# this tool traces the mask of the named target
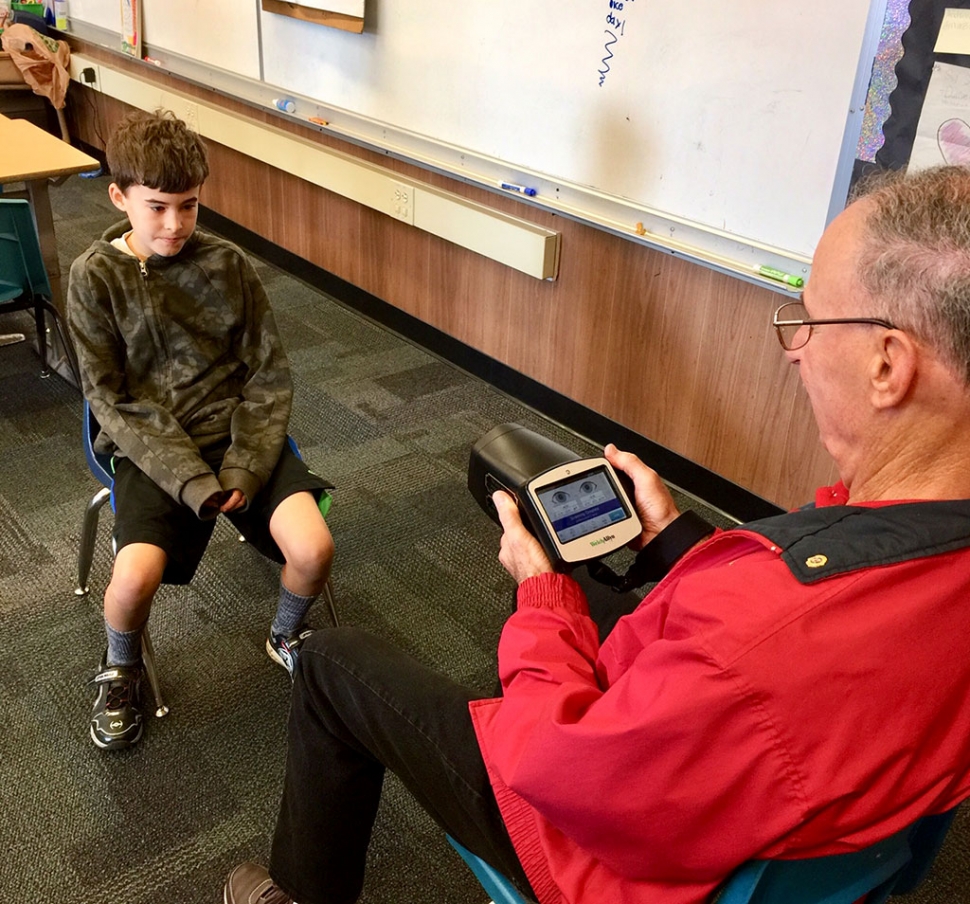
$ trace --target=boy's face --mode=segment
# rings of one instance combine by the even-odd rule
[[[175,194],[163,192],[139,184],[130,186],[124,193],[113,182],[109,187],[109,197],[116,207],[126,213],[132,228],[128,241],[131,248],[142,261],[154,254],[168,257],[177,254],[194,231],[197,219],[200,186]]]

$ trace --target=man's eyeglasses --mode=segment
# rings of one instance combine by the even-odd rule
[[[775,312],[772,323],[777,333],[778,339],[785,350],[792,351],[804,347],[811,337],[813,327],[817,325],[838,324],[868,324],[880,326],[887,329],[897,329],[892,323],[881,319],[867,318],[813,319],[807,317],[808,312],[802,302],[790,302],[780,306]]]

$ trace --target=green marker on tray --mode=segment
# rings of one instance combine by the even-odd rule
[[[801,288],[804,284],[804,280],[802,277],[789,274],[772,267],[762,265],[754,267],[754,271],[760,275],[786,284],[796,288]]]

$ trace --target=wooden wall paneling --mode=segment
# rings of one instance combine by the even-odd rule
[[[500,360],[505,360],[509,352],[508,338],[511,324],[510,303],[513,270],[496,262],[482,259],[479,269],[466,266],[467,252],[449,242],[437,241],[429,245],[429,283],[427,301],[428,322],[434,323],[440,329],[477,349],[495,349],[489,354]]]
[[[622,261],[617,270],[610,326],[610,353],[609,366],[623,370],[626,378],[609,380],[604,387],[603,408],[615,420],[627,426],[650,423],[655,429],[661,420],[662,400],[655,378],[660,369],[656,365],[658,343],[663,327],[665,272],[666,260],[663,254],[631,245],[631,251],[640,250],[639,254],[624,251],[620,253]]]
[[[831,480],[833,468],[818,440],[807,398],[767,326],[777,294],[489,191],[347,143],[158,72],[158,79],[171,87],[417,179],[562,231],[562,261],[558,280],[546,283],[526,276],[211,142],[213,171],[202,201],[213,210],[524,374],[781,505],[794,505],[809,497],[815,485]],[[69,96],[76,136],[97,148],[126,109],[121,103],[73,84]],[[116,56],[84,44],[83,51],[118,64]]]
[[[705,350],[700,363],[702,391],[698,393],[700,403],[694,410],[695,417],[703,418],[703,430],[699,423],[691,432],[697,441],[696,452],[698,459],[721,463],[731,462],[742,473],[762,430],[763,396],[780,391],[773,375],[766,375],[763,370],[766,358],[773,362],[783,358],[782,350],[774,337],[769,322],[773,301],[764,297],[764,293],[743,283],[728,284],[716,279],[712,286],[712,308],[705,335]],[[768,376],[768,384],[761,383]]]
[[[361,209],[361,281],[359,287],[384,300],[394,299],[390,303],[423,321],[427,307],[426,297],[430,280],[429,243],[440,240],[371,209]]]
[[[663,444],[694,460],[698,460],[694,447],[699,439],[692,431],[705,428],[704,421],[694,414],[704,403],[700,394],[708,390],[701,380],[700,361],[708,352],[707,322],[711,314],[709,302],[713,273],[705,268],[691,267],[676,259],[668,259],[663,269],[661,330],[651,349],[646,377],[661,407],[656,427],[658,434],[667,437]]]
[[[603,411],[606,380],[625,379],[630,362],[614,360],[610,346],[618,265],[616,257],[610,254],[610,237],[605,233],[586,235],[586,230],[577,223],[563,224],[563,255],[559,279],[552,289],[552,320],[548,347],[537,363],[541,383],[550,378],[561,392],[597,411]]]

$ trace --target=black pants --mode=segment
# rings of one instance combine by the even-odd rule
[[[272,846],[270,871],[274,881],[301,904],[352,904],[362,890],[366,853],[380,798],[385,769],[391,769],[443,829],[518,885],[527,896],[532,893],[500,814],[472,726],[467,703],[480,695],[429,669],[376,636],[351,627],[317,631],[302,648],[292,698],[283,799]],[[612,615],[635,606],[640,598],[611,596],[607,607]]]

